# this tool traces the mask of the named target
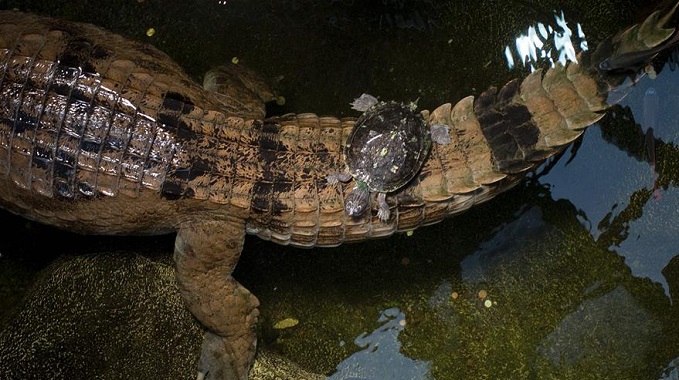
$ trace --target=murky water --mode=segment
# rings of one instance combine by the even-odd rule
[[[675,379],[679,377],[679,222],[679,149],[679,72],[665,68],[654,81],[644,77],[630,94],[558,161],[542,168],[517,188],[454,219],[406,235],[333,249],[300,250],[276,246],[250,237],[235,277],[261,298],[261,344],[278,351],[304,367],[337,379],[515,379],[526,378]],[[202,71],[235,58],[272,77],[283,76],[279,89],[287,103],[271,112],[315,112],[320,114],[353,115],[348,103],[363,92],[400,100],[419,99],[423,108],[458,100],[523,74],[523,69],[508,70],[503,51],[528,26],[553,20],[553,10],[563,10],[567,19],[582,24],[591,48],[604,36],[635,20],[636,2],[533,1],[461,2],[388,0],[370,1],[207,1],[188,9],[184,1],[17,2],[2,0],[0,5],[90,22],[155,45],[169,54],[199,81]],[[20,219],[4,214],[0,216],[14,224],[1,247],[5,266],[19,289],[30,281],[31,272],[53,259],[40,242],[23,243],[41,233],[58,240],[59,232],[33,225],[26,229]],[[116,244],[133,251],[138,243],[154,246],[158,240],[92,240],[63,242],[75,253],[94,252]],[[278,330],[272,326],[287,317],[301,321],[293,328]],[[654,88],[658,109],[649,108],[648,89]],[[171,249],[171,237],[163,237],[160,244]],[[653,127],[652,140],[647,139],[647,129]],[[151,38],[145,34],[150,27],[156,30]]]

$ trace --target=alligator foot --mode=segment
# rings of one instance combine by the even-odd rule
[[[199,359],[197,380],[219,380],[242,379],[247,379],[247,373],[249,369],[249,364],[245,369],[243,364],[237,361],[238,352],[234,352],[233,342],[229,342],[229,338],[224,337],[208,331],[205,335]]]
[[[181,224],[175,243],[175,260],[177,268],[177,277],[181,292],[187,306],[192,313],[208,330],[206,334],[198,367],[198,379],[215,379],[246,380],[256,351],[256,334],[255,329],[259,313],[257,308],[259,304],[257,298],[230,276],[238,260],[244,243],[245,227],[243,221],[200,221]]]

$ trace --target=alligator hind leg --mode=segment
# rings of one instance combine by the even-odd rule
[[[183,223],[177,234],[174,257],[177,268],[177,277],[182,295],[190,311],[208,330],[203,345],[198,367],[198,379],[246,379],[256,351],[256,334],[255,329],[258,316],[258,299],[230,276],[239,258],[244,243],[245,227],[243,221],[197,221]]]

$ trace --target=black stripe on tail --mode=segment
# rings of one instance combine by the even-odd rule
[[[499,92],[495,87],[489,89],[484,92],[475,100],[474,111],[479,122],[483,133],[492,151],[495,162],[499,170],[506,173],[517,173],[522,172],[532,167],[533,163],[528,161],[528,157],[538,141],[540,131],[532,119],[530,112],[524,105],[513,102],[514,97],[519,93],[521,81],[517,80],[509,81]]]

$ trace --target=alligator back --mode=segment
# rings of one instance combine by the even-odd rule
[[[420,173],[407,186],[387,196],[392,216],[384,223],[376,217],[377,208],[358,219],[344,213],[344,200],[354,183],[329,185],[325,177],[344,168],[343,146],[356,120],[322,117],[312,114],[286,115],[262,120],[262,105],[203,90],[166,56],[150,46],[131,42],[90,25],[70,23],[14,12],[0,12],[0,201],[3,207],[32,219],[85,233],[155,233],[171,231],[187,219],[245,219],[249,232],[278,243],[307,247],[326,246],[383,236],[429,224],[461,212],[516,185],[523,175],[576,139],[584,128],[602,118],[609,90],[619,85],[627,62],[646,62],[677,38],[673,28],[663,29],[668,18],[655,16],[640,35],[659,30],[666,36],[635,49],[624,37],[614,37],[609,44],[616,70],[601,71],[597,59],[582,57],[581,63],[547,69],[485,92],[477,98],[469,97],[424,113],[430,123],[449,125],[452,144],[434,146]]]
[[[191,166],[185,153],[186,141],[203,132],[203,123],[236,115],[252,119],[263,118],[263,105],[242,92],[239,98],[207,92],[190,79],[179,66],[163,53],[151,46],[131,41],[91,25],[68,22],[16,12],[0,12],[0,174],[2,178],[0,196],[4,207],[33,219],[82,232],[115,233],[170,232],[178,223],[177,206],[160,195],[173,195],[168,180],[171,175]]]

